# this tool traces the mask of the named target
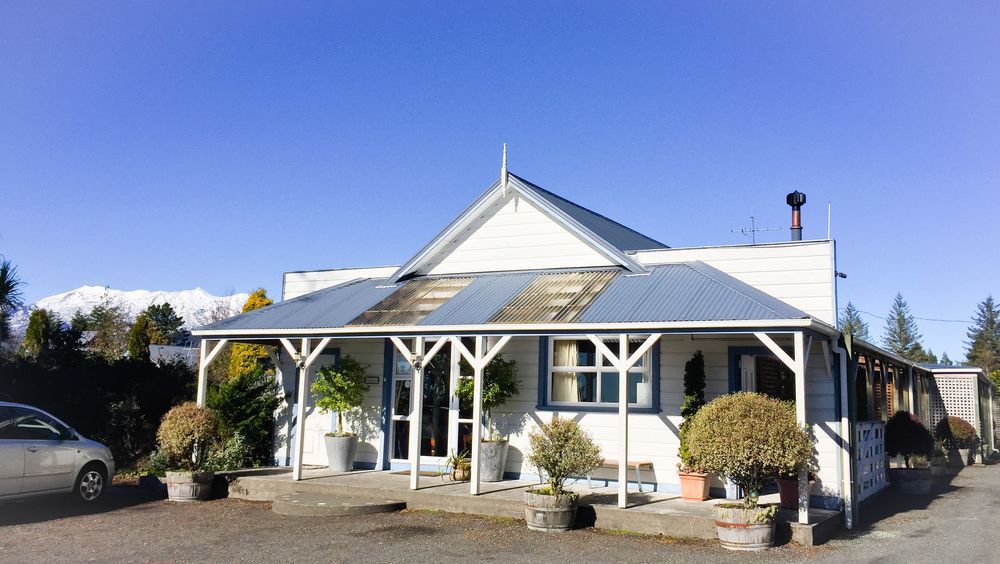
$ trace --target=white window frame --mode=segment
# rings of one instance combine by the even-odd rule
[[[595,366],[562,366],[554,364],[555,356],[555,341],[588,341],[587,337],[573,336],[556,336],[548,338],[548,363],[546,376],[547,396],[547,404],[553,406],[579,407],[583,408],[596,407],[610,407],[617,406],[619,402],[600,402],[602,381],[601,373],[613,373],[617,378],[618,372],[616,367],[604,365],[604,356],[599,349],[595,351]],[[593,373],[596,377],[595,397],[598,401],[590,402],[578,402],[557,401],[553,399],[553,372]],[[637,365],[629,369],[629,374],[645,374],[645,383],[641,384],[648,387],[649,404],[641,404],[637,402],[629,402],[628,406],[641,409],[654,407],[651,356],[651,351],[647,351],[642,358],[641,366]],[[616,338],[612,340],[603,339],[611,351],[616,351],[619,345]],[[630,339],[637,337],[646,337],[643,335],[630,336]]]

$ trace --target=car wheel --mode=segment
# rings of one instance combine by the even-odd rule
[[[90,466],[83,469],[77,478],[74,490],[79,499],[85,502],[93,502],[98,500],[102,495],[107,485],[105,474],[96,466]]]

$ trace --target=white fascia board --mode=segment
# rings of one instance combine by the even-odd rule
[[[811,330],[831,336],[840,335],[827,325],[812,319],[788,319],[782,320],[677,322],[605,323],[511,324],[432,326],[358,326],[330,328],[253,330],[255,329],[192,331],[193,335],[203,337],[286,337],[331,336],[385,337],[391,335],[408,335],[475,334],[479,333],[541,335],[566,332],[634,333],[700,331],[723,332],[728,329],[741,332],[750,332],[763,329],[773,332]]]

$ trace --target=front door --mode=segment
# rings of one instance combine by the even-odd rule
[[[464,362],[460,362],[460,356],[451,344],[446,344],[424,369],[423,408],[420,417],[421,438],[420,445],[422,464],[443,466],[445,458],[453,452],[468,452],[471,447],[472,421],[471,402],[458,400],[455,391],[460,379],[472,377],[472,369]],[[412,370],[406,359],[396,349],[394,356],[392,394],[391,398],[390,457],[391,462],[404,463],[409,462],[409,437],[412,384]],[[434,342],[429,340],[425,344],[425,352],[433,346]]]

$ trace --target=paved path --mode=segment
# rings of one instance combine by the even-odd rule
[[[1000,466],[967,469],[947,487],[950,491],[932,501],[913,504],[888,496],[879,501],[878,510],[887,515],[852,535],[817,548],[783,547],[756,554],[735,554],[723,549],[714,541],[689,541],[587,530],[551,535],[527,531],[522,521],[425,512],[410,512],[343,518],[282,517],[271,512],[268,504],[228,499],[195,504],[178,504],[117,490],[100,509],[83,508],[67,499],[50,498],[0,505],[0,562],[129,562],[226,561],[271,562],[325,561],[336,562],[731,562],[784,561],[879,562],[995,562],[994,516],[1000,514]]]

